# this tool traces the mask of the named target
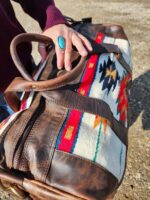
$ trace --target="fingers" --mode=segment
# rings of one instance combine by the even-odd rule
[[[66,43],[66,47],[65,50],[62,50],[57,43],[58,42],[55,42],[55,46],[57,61],[57,65],[58,69],[62,69],[64,66],[66,70],[69,71],[71,70],[71,60],[72,44],[71,37],[67,37]]]
[[[82,56],[86,56],[88,55],[88,51],[92,51],[92,47],[89,41],[82,35],[71,28],[70,28],[63,24],[59,24],[50,28],[43,32],[43,34],[51,38],[53,41],[55,45],[56,54],[57,58],[57,65],[59,69],[62,69],[64,66],[66,70],[70,70],[71,68],[71,59],[72,45],[74,45],[77,49],[80,55]],[[66,44],[66,48],[63,50],[60,48],[58,42],[58,37],[60,36],[64,37]]]
[[[55,44],[55,48],[57,60],[57,65],[58,69],[62,69],[64,65],[64,51],[60,49],[60,48],[57,44],[56,42]]]
[[[78,51],[81,56],[86,56],[88,55],[88,51],[92,51],[92,47],[89,41],[82,35],[78,33],[72,32],[66,36],[66,47],[64,51],[60,49],[60,48],[55,42],[56,47],[57,63],[58,68],[61,69],[63,68],[63,65],[67,71],[70,71],[72,66],[71,65],[71,60],[72,44],[76,47]]]
[[[84,46],[80,37],[74,32],[72,35],[72,43],[77,49],[80,55],[84,57],[88,55],[88,52]]]
[[[46,45],[42,43],[39,43],[38,46],[38,52],[40,53],[41,57],[41,62],[43,62],[46,58],[48,54],[48,52],[46,50]]]
[[[68,35],[66,42],[65,57],[65,69],[68,71],[72,70],[71,69],[71,57],[72,47],[71,34],[70,36]]]
[[[78,35],[84,44],[86,48],[90,51],[94,50],[93,49],[91,45],[91,44],[88,39],[79,33],[78,34]]]

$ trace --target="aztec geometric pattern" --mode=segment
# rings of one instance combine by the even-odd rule
[[[121,81],[120,84],[120,88],[117,100],[118,105],[117,110],[119,115],[120,112],[120,119],[119,119],[121,123],[122,121],[123,125],[126,125],[127,123],[127,116],[128,104],[128,100],[127,93],[126,89],[129,81],[131,81],[131,74],[127,74]]]
[[[110,58],[109,56],[107,63],[105,60],[104,63],[105,64],[100,64],[99,72],[101,73],[100,82],[100,83],[103,82],[102,90],[108,89],[107,90],[107,92],[108,90],[107,95],[110,91],[112,87],[114,91],[115,88],[117,83],[117,80],[118,82],[120,78],[119,78],[115,63],[116,62],[113,62]]]
[[[110,126],[110,122],[106,119],[98,115],[95,115],[79,111],[78,110],[73,109],[68,111],[68,113],[59,133],[56,144],[56,149],[73,154],[77,155],[90,160],[102,166],[111,173],[120,181],[124,172],[126,155],[126,147],[113,131]],[[131,77],[127,72],[124,67],[120,64],[116,58],[113,53],[109,54],[96,55],[92,55],[89,59],[86,67],[84,72],[82,76],[80,85],[76,92],[82,95],[95,98],[100,99],[106,102],[109,106],[111,110],[113,115],[120,123],[125,122],[123,123],[127,128],[127,117],[128,101],[126,93],[126,88],[127,84]],[[95,41],[99,44],[103,42],[106,43],[117,44],[120,48],[124,57],[124,58],[129,65],[131,64],[130,51],[129,43],[126,40],[110,38],[105,36],[101,33],[99,33]]]

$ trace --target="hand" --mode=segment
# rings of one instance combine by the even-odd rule
[[[71,59],[72,45],[74,45],[78,51],[80,55],[84,57],[87,56],[88,52],[88,51],[92,51],[92,47],[89,41],[82,35],[64,24],[58,24],[60,25],[56,25],[50,28],[49,28],[43,32],[43,35],[50,37],[53,41],[55,45],[56,54],[57,58],[57,67],[61,70],[64,66],[67,71],[71,70]],[[63,36],[65,40],[65,49],[63,50],[59,47],[58,42],[58,38],[59,36]]]

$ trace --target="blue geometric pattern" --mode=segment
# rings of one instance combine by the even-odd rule
[[[100,83],[103,82],[102,90],[108,89],[107,90],[107,95],[108,95],[112,87],[113,89],[114,90],[117,84],[117,81],[121,80],[120,79],[120,78],[116,69],[115,61],[114,63],[110,58],[109,56],[107,63],[105,60],[104,63],[100,65],[99,72],[100,73],[102,73],[100,79],[99,83],[100,81]]]

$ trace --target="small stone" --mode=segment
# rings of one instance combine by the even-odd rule
[[[134,186],[132,185],[130,185],[131,189],[134,189]]]
[[[137,179],[141,179],[141,174],[140,173],[136,173],[135,178]]]
[[[128,198],[130,197],[126,194],[124,194],[125,198],[129,199]]]

